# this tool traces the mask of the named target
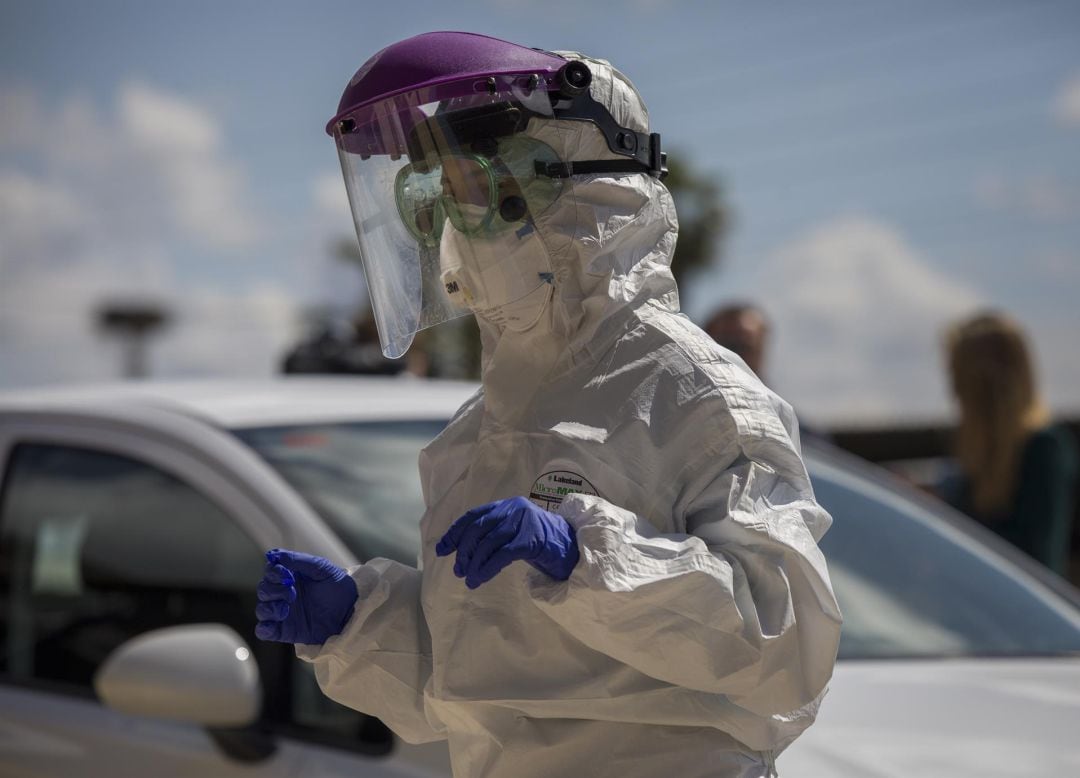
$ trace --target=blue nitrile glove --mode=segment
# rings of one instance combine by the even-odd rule
[[[321,645],[330,637],[340,633],[350,618],[358,595],[355,583],[346,571],[325,558],[285,549],[273,549],[265,553],[268,563],[257,589],[258,603],[255,613],[259,621],[254,632],[262,640]]]
[[[579,559],[575,530],[563,517],[540,508],[525,498],[517,496],[474,508],[456,520],[436,546],[438,556],[446,556],[457,550],[454,572],[459,578],[464,577],[468,588],[475,588],[490,580],[512,561],[523,560],[556,580],[567,580]]]

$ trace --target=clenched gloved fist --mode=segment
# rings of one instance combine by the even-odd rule
[[[259,602],[255,610],[258,621],[254,634],[261,640],[318,645],[342,631],[351,616],[358,593],[354,582],[347,572],[325,558],[283,549],[273,549],[265,553],[268,563],[257,589]]]
[[[446,556],[457,550],[454,573],[473,589],[490,580],[514,560],[523,560],[556,580],[567,580],[579,559],[575,530],[563,517],[542,509],[523,497],[517,496],[474,508],[456,520],[436,546],[438,556]]]

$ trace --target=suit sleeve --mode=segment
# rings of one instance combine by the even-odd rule
[[[348,707],[379,718],[407,743],[423,743],[447,738],[441,726],[431,723],[425,714],[423,692],[432,672],[431,641],[420,603],[420,571],[390,560],[376,559],[351,570],[359,595],[352,617],[341,634],[333,637],[321,646],[297,646],[296,651],[300,658],[313,664],[318,684],[328,697]]]
[[[783,714],[813,703],[825,689],[833,669],[842,621],[817,541],[832,520],[816,502],[795,441],[785,446],[772,440],[747,444],[722,468],[705,468],[679,522],[688,530],[680,534],[660,534],[649,520],[592,495],[571,495],[558,510],[575,527],[582,559],[567,582],[553,582],[537,574],[531,581],[535,603],[560,626],[586,645],[665,683],[700,691],[722,694],[741,707],[764,716]]]

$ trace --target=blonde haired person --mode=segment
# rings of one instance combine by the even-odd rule
[[[950,328],[946,339],[949,375],[960,413],[954,448],[960,473],[943,491],[950,502],[1059,574],[1067,573],[1077,461],[1076,446],[1068,431],[1050,423],[1049,413],[1037,390],[1033,361],[1023,332],[1017,323],[998,312],[983,312]]]

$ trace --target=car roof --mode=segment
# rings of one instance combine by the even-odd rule
[[[465,382],[396,377],[362,376],[280,376],[255,380],[208,379],[180,381],[134,381],[99,384],[78,384],[0,392],[0,413],[14,411],[58,412],[80,410],[110,409],[134,404],[147,408],[163,408],[201,417],[226,428],[242,428],[349,420],[426,419],[445,421],[476,391],[477,385]]]

